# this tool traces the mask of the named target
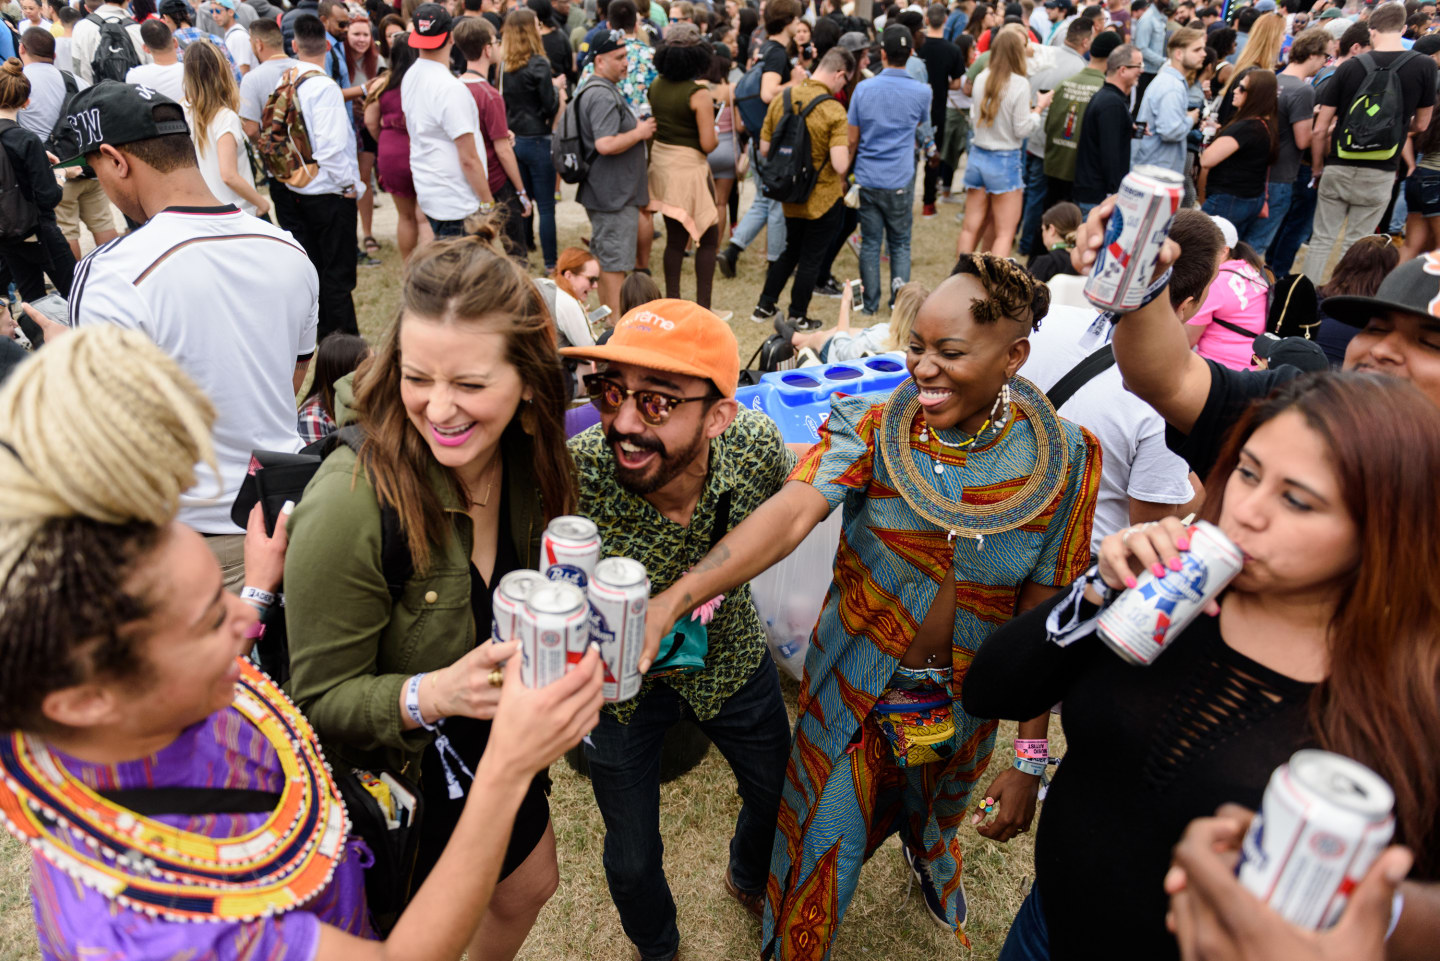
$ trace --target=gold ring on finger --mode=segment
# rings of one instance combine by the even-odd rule
[[[493,668],[489,673],[488,678],[488,682],[490,686],[498,688],[502,686],[503,680],[503,672],[498,668]]]

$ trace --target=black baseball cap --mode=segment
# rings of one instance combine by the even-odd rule
[[[1440,51],[1440,35],[1432,34],[1427,34],[1416,40],[1412,48],[1416,52],[1429,56],[1433,56]]]
[[[162,0],[157,11],[161,15],[170,17],[178,22],[194,23],[194,10],[186,0]]]
[[[1424,318],[1440,317],[1440,251],[1432,251],[1410,260],[1390,272],[1382,282],[1373,297],[1341,295],[1325,298],[1322,309],[1329,316],[1350,326],[1363,329],[1372,318],[1391,312],[1400,312]]]
[[[1044,7],[1052,9],[1059,9],[1067,11],[1073,11],[1073,6],[1069,0],[1046,0]]]
[[[1253,351],[1256,356],[1267,361],[1271,370],[1286,364],[1308,373],[1328,370],[1330,365],[1327,356],[1317,342],[1301,337],[1291,337],[1281,338],[1274,334],[1267,332],[1255,338],[1253,342]]]
[[[96,151],[103,144],[117,146],[174,134],[189,134],[189,129],[179,105],[164,95],[142,84],[129,84],[112,80],[105,80],[78,92],[71,100],[67,114],[67,121],[77,135],[79,145],[76,155],[62,160],[58,167],[81,166],[87,154]],[[154,117],[155,108],[166,105],[177,107],[178,116],[174,119],[156,121]]]
[[[891,60],[909,56],[913,51],[913,35],[909,28],[898,24],[892,24],[885,27],[882,37],[882,48],[887,58]]]
[[[418,49],[437,49],[443,46],[449,38],[452,24],[451,16],[444,6],[436,3],[424,3],[416,8],[412,18],[413,28],[408,41],[410,47]]]
[[[623,49],[626,45],[624,32],[612,29],[601,32],[590,44],[588,50],[588,55],[591,60],[603,54],[611,52],[617,49]]]

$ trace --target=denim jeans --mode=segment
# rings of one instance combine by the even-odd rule
[[[1268,209],[1268,218],[1255,218],[1248,231],[1241,233],[1239,238],[1246,242],[1263,258],[1274,240],[1289,209],[1295,185],[1291,182],[1270,182],[1267,187]]]
[[[913,218],[914,180],[899,189],[860,187],[859,223],[862,234],[860,263],[862,283],[864,288],[863,309],[867,314],[878,311],[882,291],[880,283],[880,261],[882,233],[885,237],[890,259],[891,289],[910,280],[910,249]]]
[[[1312,230],[1317,200],[1317,188],[1309,186],[1313,171],[1308,164],[1302,164],[1292,187],[1288,209],[1276,235],[1272,240],[1266,258],[1268,266],[1279,277],[1287,276],[1291,271],[1299,248],[1308,241]]]
[[[675,904],[662,868],[663,844],[659,830],[660,748],[666,731],[681,719],[694,716],[687,703],[662,681],[647,692],[628,725],[603,712],[585,748],[596,801],[606,825],[603,860],[607,882],[624,930],[644,959],[668,958],[677,950],[679,941]],[[730,845],[729,871],[739,889],[753,894],[765,890],[790,740],[790,727],[774,663],[767,655],[746,683],[724,703],[716,717],[696,723],[722,753],[735,774],[742,803]]]
[[[522,181],[539,217],[540,244],[547,271],[554,269],[557,259],[557,247],[554,192],[556,174],[551,155],[551,137],[516,137],[514,150]]]
[[[1022,227],[1019,239],[1018,251],[1020,255],[1038,254],[1042,252],[1041,219],[1045,211],[1048,194],[1048,180],[1044,171],[1044,158],[1026,152],[1025,187]]]
[[[752,144],[751,155],[751,175],[756,187],[753,201],[730,237],[730,242],[742,249],[746,248],[759,234],[762,229],[767,230],[767,261],[774,262],[782,256],[786,242],[784,213],[782,204],[765,196],[761,190],[758,169],[763,160],[757,157]],[[738,194],[739,188],[738,183],[734,189]]]
[[[1222,217],[1230,221],[1240,238],[1244,238],[1251,229],[1265,203],[1264,195],[1251,198],[1244,198],[1229,194],[1213,193],[1208,195],[1201,210],[1208,215]]]
[[[998,961],[1048,961],[1050,954],[1048,942],[1048,931],[1037,887],[1033,886],[1017,913],[998,957]]]
[[[431,227],[436,239],[462,237],[466,235],[464,220],[438,220],[427,215],[427,220]]]

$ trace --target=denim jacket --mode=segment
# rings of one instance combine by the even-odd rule
[[[1189,92],[1185,78],[1173,65],[1166,63],[1146,89],[1137,117],[1137,123],[1146,125],[1147,132],[1143,139],[1132,142],[1132,165],[1151,164],[1167,168],[1178,174],[1184,174],[1186,147],[1186,137],[1194,124],[1187,112],[1189,108]]]

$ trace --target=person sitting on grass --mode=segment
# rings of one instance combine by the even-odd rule
[[[1047,283],[1057,275],[1075,276],[1076,272],[1071,263],[1070,251],[1074,248],[1078,229],[1083,219],[1078,205],[1068,202],[1061,202],[1046,210],[1041,218],[1044,252],[1036,254],[1030,261],[1027,268],[1036,279]]]
[[[41,956],[48,959],[293,957],[330,961],[454,961],[489,904],[517,810],[533,777],[595,725],[602,697],[600,657],[592,648],[572,675],[535,691],[520,681],[519,658],[510,658],[490,747],[475,773],[465,812],[444,855],[384,942],[375,941],[364,889],[365,844],[353,833],[335,778],[306,719],[277,686],[244,658],[279,585],[286,544],[284,524],[268,538],[259,506],[251,514],[247,543],[248,600],[223,590],[220,565],[197,532],[175,520],[181,493],[196,484],[196,463],[214,464],[213,409],[194,381],[144,335],[107,324],[56,337],[6,381],[0,401],[0,660],[0,815],[11,834],[31,846],[31,895]]]

